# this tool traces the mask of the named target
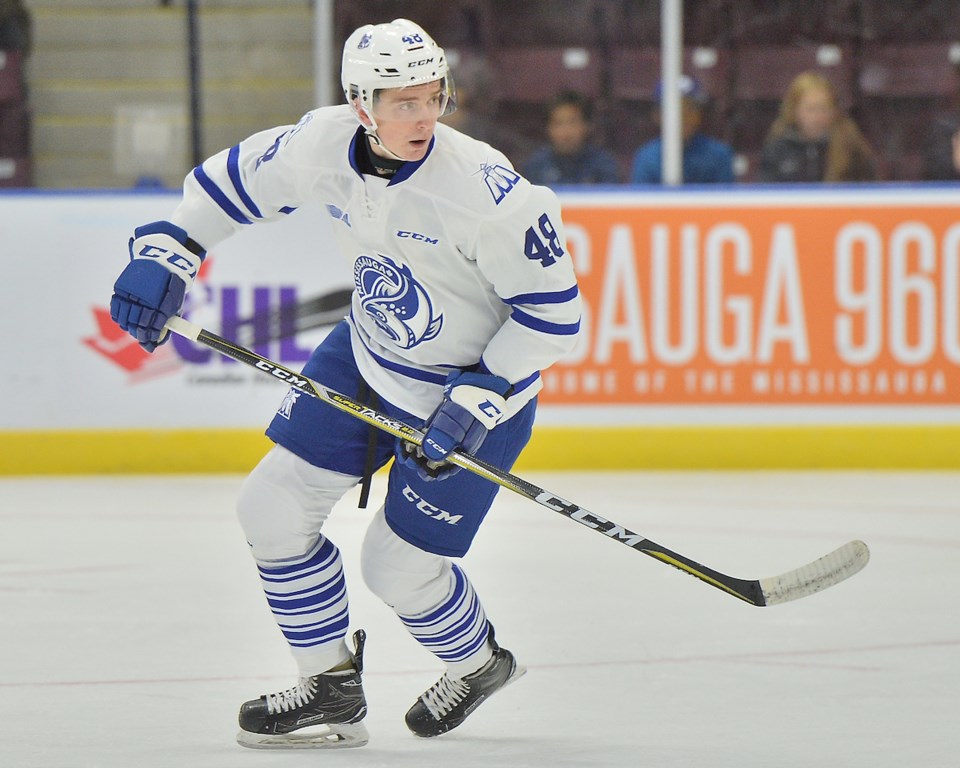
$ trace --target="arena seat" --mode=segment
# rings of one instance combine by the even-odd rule
[[[918,43],[928,43],[935,40],[954,41],[960,38],[960,7],[955,0],[924,0],[920,2],[903,3],[880,0],[859,0],[859,30],[862,39],[869,43],[881,43],[902,46]]]
[[[22,68],[22,55],[21,51],[5,50],[0,50],[0,104],[19,101],[24,98]]]
[[[866,97],[932,97],[949,96],[957,91],[956,62],[960,61],[960,44],[941,42],[937,43],[924,43],[877,45],[865,44],[862,54],[862,59],[858,81],[861,93]]]
[[[853,101],[853,62],[852,49],[847,45],[806,43],[797,45],[758,45],[742,46],[734,51],[732,64],[734,77],[732,96],[734,100],[780,100],[794,77],[804,71],[816,71],[830,80],[836,90],[842,106],[847,109]]]
[[[617,46],[611,53],[611,88],[614,99],[652,101],[655,87],[661,76],[661,56],[659,47],[643,47]],[[688,47],[684,49],[682,68],[685,73],[697,79],[712,101],[722,104],[726,102],[728,93],[729,58],[724,51],[707,47]]]
[[[26,157],[0,157],[0,188],[28,187],[32,185],[32,167],[30,159]]]
[[[868,138],[883,158],[891,180],[919,180],[922,176],[922,161],[917,149],[929,139],[931,129],[938,117],[960,94],[960,80],[955,62],[960,56],[960,45],[943,41],[939,42],[869,43],[864,45],[858,83],[861,96],[859,107],[860,123]]]
[[[591,48],[550,46],[550,47],[502,48],[490,62],[496,72],[496,94],[499,101],[542,103],[549,101],[562,90],[572,89],[594,99],[600,95],[603,63],[599,51]]]
[[[505,47],[535,47],[547,41],[556,46],[593,46],[610,34],[610,12],[615,4],[605,0],[565,0],[559,13],[555,3],[523,2],[497,3],[493,15],[496,19],[498,44]]]
[[[820,0],[802,3],[795,0],[728,0],[726,22],[729,38],[734,47],[745,44],[766,45],[792,45],[802,41],[813,40],[838,43],[851,42],[859,36],[858,16],[865,0]]]
[[[0,105],[0,156],[28,156],[30,147],[30,117],[27,108],[20,104]]]

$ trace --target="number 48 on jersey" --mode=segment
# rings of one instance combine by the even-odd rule
[[[548,216],[545,212],[539,219],[537,225],[529,227],[526,231],[524,251],[527,258],[541,263],[542,267],[546,268],[555,263],[557,259],[563,256],[565,252],[560,243],[559,236]]]

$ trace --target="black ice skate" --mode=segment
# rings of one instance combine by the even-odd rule
[[[435,684],[421,695],[405,716],[406,725],[416,735],[422,737],[434,737],[445,733],[459,726],[486,698],[524,674],[525,668],[518,666],[512,652],[494,645],[494,653],[491,659],[478,671],[462,678],[455,678],[446,674]]]
[[[362,656],[366,636],[364,630],[357,630],[353,636],[355,646],[354,669],[338,672],[331,672],[300,679],[297,686],[278,693],[266,695],[243,704],[239,714],[240,731],[237,740],[242,746],[267,749],[356,747],[368,743],[368,733],[362,722],[367,710],[361,679],[363,664]]]

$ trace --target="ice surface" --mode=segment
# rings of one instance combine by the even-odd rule
[[[872,549],[871,565],[848,582],[798,602],[760,609],[735,599],[504,490],[464,563],[504,644],[529,668],[527,676],[486,703],[460,729],[436,740],[418,740],[405,730],[402,713],[442,671],[361,583],[356,554],[371,511],[355,509],[355,494],[340,504],[325,531],[344,551],[352,603],[352,627],[368,630],[366,686],[371,744],[355,750],[287,753],[249,751],[235,745],[236,711],[243,700],[293,684],[295,670],[266,605],[232,507],[240,476],[41,478],[0,480],[0,761],[4,768],[308,767],[477,768],[612,766],[727,768],[914,768],[953,768],[960,753],[960,473],[676,473],[528,473],[528,479],[710,567],[748,579],[777,575],[814,559],[853,538],[863,538]]]

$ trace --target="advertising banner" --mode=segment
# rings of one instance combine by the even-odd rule
[[[831,423],[960,424],[960,226],[955,189],[871,188],[791,189],[562,192],[569,255],[578,273],[585,308],[579,345],[567,359],[545,372],[539,424],[598,426]],[[263,428],[283,398],[283,387],[180,337],[148,356],[108,318],[111,287],[126,258],[127,239],[138,224],[168,217],[179,198],[174,194],[35,194],[0,196],[4,273],[0,294],[7,365],[1,374],[0,430],[70,430]],[[351,267],[326,248],[334,211],[302,209],[281,222],[250,227],[211,251],[187,305],[190,319],[297,370],[332,324],[345,314]]]
[[[285,388],[210,350],[175,336],[151,355],[110,320],[109,305],[113,284],[127,259],[128,240],[138,225],[169,217],[180,196],[171,194],[39,194],[0,196],[0,231],[11,234],[4,244],[4,279],[0,284],[0,306],[6,367],[0,374],[4,397],[0,399],[0,430],[64,430],[264,428],[283,398]],[[352,281],[349,265],[329,249],[328,211],[303,208],[281,221],[248,228],[209,251],[184,308],[194,320],[288,366],[300,368],[331,325],[345,315]]]
[[[564,220],[586,307],[579,347],[572,356],[545,374],[544,403],[571,405],[600,404],[694,406],[712,405],[905,406],[956,406],[960,401],[960,223],[954,191],[889,190],[862,192],[828,189],[819,191],[625,194],[565,195]]]

